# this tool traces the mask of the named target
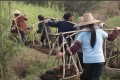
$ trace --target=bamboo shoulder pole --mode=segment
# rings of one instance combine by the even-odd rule
[[[80,32],[86,32],[91,30],[77,30],[75,31],[63,32],[62,31],[63,36],[65,34],[75,33]],[[113,31],[115,29],[102,29],[105,31]],[[60,33],[56,33],[58,34],[54,34],[56,35],[60,35]]]

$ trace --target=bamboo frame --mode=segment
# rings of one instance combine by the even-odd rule
[[[74,33],[72,34],[66,38],[69,38],[70,37],[70,39],[73,39],[71,37],[74,35],[80,32],[84,32],[84,31],[90,31],[90,30],[77,30],[77,31],[69,31],[69,32],[57,33],[57,34],[55,34],[55,36],[58,36],[55,42],[53,43],[53,46],[48,56],[48,58],[47,58],[47,62],[46,62],[45,67],[50,57],[51,54],[53,50],[55,48],[55,44],[58,42],[58,39],[60,35],[62,35],[63,43],[61,44],[62,47],[63,47],[63,52],[64,54],[63,54],[63,75],[62,75],[62,79],[68,79],[80,75],[77,65],[76,65],[76,63],[73,57],[72,52],[71,52],[69,47],[68,44],[66,44],[66,41],[65,39],[64,36],[63,36],[64,34]],[[76,75],[74,75],[69,77],[65,77],[65,66],[67,65],[65,64],[65,48],[64,48],[64,44],[67,45],[68,50],[70,52],[71,58],[73,60],[74,65],[76,69]],[[114,29],[102,29],[107,31],[108,30],[108,31],[113,31]],[[57,58],[55,58],[55,62],[53,63],[53,67],[56,62],[56,60]],[[82,69],[81,65],[80,65],[80,61],[79,61],[80,68]],[[106,42],[105,42],[105,46],[106,46]],[[105,51],[105,55],[106,55],[106,51]],[[76,54],[78,59],[78,55]],[[70,67],[70,63],[69,63],[69,67]],[[106,50],[106,47],[105,47],[105,50]],[[63,45],[62,44],[63,44]],[[112,51],[111,51],[112,52]],[[106,56],[105,56],[106,57]],[[70,62],[70,61],[69,61]],[[109,61],[108,61],[109,62]]]
[[[55,47],[55,43],[56,45],[59,40],[59,37],[62,36],[63,42],[60,46],[61,49],[63,46],[63,54],[64,52],[63,57],[63,72],[62,79],[67,79],[80,75],[80,73],[77,66],[72,54],[68,45],[62,33],[60,34],[62,35],[58,35],[57,38],[53,44],[52,48],[49,53],[48,56],[47,60],[44,65],[44,67],[45,67],[49,60],[51,54]],[[66,67],[65,60],[65,47],[64,46],[66,45],[71,55],[71,58],[73,62],[73,64],[75,67],[76,71],[76,75],[71,76],[69,77],[65,77],[65,67],[66,69],[65,65]],[[55,58],[55,61],[54,61],[52,66],[54,66],[57,60],[57,58]],[[58,60],[58,67],[59,65],[59,58]],[[70,66],[70,62],[68,66],[69,68]],[[80,67],[81,69],[83,68],[81,67]],[[78,57],[77,56],[77,58],[78,58]]]
[[[57,42],[59,38],[59,35],[56,40],[53,44],[52,48],[49,53],[48,56],[48,57],[44,65],[44,68],[48,62],[49,59],[51,54],[53,51],[55,47],[55,45]]]
[[[44,23],[44,27],[45,29],[46,35],[48,42],[49,47],[51,50],[51,46],[49,40],[50,42],[49,38],[48,34],[49,35],[45,24]]]
[[[45,30],[46,35],[48,42],[49,47],[51,50],[51,46],[49,40],[50,40],[48,34],[49,36],[47,29],[46,30],[46,25],[45,22],[43,27]],[[34,29],[35,25],[36,25],[43,22],[45,21],[41,21],[39,22],[38,22],[34,24],[32,24],[32,28]],[[43,30],[42,28],[41,36],[42,36]],[[34,36],[34,31],[33,34]],[[33,44],[34,46],[34,41]],[[41,37],[40,38],[41,40]],[[41,43],[41,42],[40,41],[40,43]]]

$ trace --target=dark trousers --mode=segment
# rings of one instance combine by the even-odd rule
[[[46,35],[42,35],[41,38],[40,42],[41,41],[44,45],[44,41],[46,38],[46,45],[48,42]]]
[[[27,40],[26,37],[26,32],[24,31],[20,31],[22,42],[25,46]]]
[[[101,74],[103,69],[104,63],[84,63],[84,68],[83,73],[80,77],[80,80],[99,80]]]

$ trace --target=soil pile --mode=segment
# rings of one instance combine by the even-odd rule
[[[51,70],[47,70],[45,73],[40,76],[40,79],[43,80],[60,80],[62,78],[63,72],[63,66],[62,65],[59,67],[55,68]],[[71,65],[69,69],[68,66],[65,66],[65,77],[69,77],[75,75],[76,75],[76,70],[74,66],[75,65]]]

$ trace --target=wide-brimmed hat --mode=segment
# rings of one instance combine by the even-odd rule
[[[77,22],[77,24],[73,27],[79,27],[78,24],[83,21],[83,17],[78,17]]]
[[[102,21],[100,24],[99,22],[99,26],[103,28],[105,25],[104,21],[103,23]]]
[[[78,24],[83,21],[83,17],[78,17],[77,22]]]
[[[17,10],[16,11],[15,9],[14,14],[21,14],[21,12]]]
[[[96,20],[92,15],[91,13],[84,13],[83,16],[83,21],[82,21],[76,26],[82,26],[90,24],[92,24],[100,22],[100,20]]]

